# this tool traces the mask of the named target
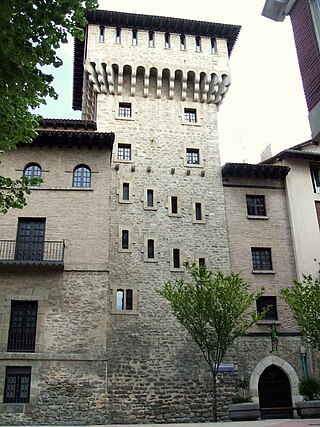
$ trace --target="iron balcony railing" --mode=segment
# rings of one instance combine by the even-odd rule
[[[25,240],[21,241],[17,240],[0,240],[0,264],[15,265],[54,265],[63,266],[64,260],[64,251],[65,245],[64,241],[31,241]]]

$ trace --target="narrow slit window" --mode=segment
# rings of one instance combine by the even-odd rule
[[[133,308],[133,290],[131,289],[127,289],[126,292],[126,302],[125,304],[126,310],[132,310]]]
[[[170,35],[169,33],[165,33],[165,48],[168,49],[170,48]]]
[[[117,289],[116,303],[117,309],[118,311],[122,311],[124,308],[124,290],[122,289]]]
[[[155,257],[155,244],[154,239],[148,239],[147,244],[147,249],[148,259],[154,259]]]
[[[202,219],[202,204],[198,202],[196,203],[195,204],[195,218],[197,221],[201,221]]]
[[[137,45],[138,43],[138,33],[136,29],[133,29],[132,32],[132,45]]]
[[[117,27],[119,28],[116,28],[116,35],[115,42],[118,44],[122,43],[121,42],[121,28]]]
[[[174,248],[173,251],[173,268],[178,269],[180,268],[180,249],[176,248]]]
[[[149,47],[154,47],[155,45],[155,35],[153,31],[149,31]]]
[[[99,29],[99,42],[104,42],[105,40],[105,28],[104,26],[100,26]]]
[[[217,43],[215,38],[211,38],[211,52],[212,54],[216,54],[217,52]]]
[[[129,183],[125,182],[124,182],[122,186],[122,198],[123,200],[127,200],[127,202],[130,198],[130,187]]]
[[[151,189],[147,189],[147,207],[154,207],[154,191]]]
[[[196,52],[201,52],[201,38],[202,37],[199,36],[195,37]]]
[[[177,214],[178,212],[178,197],[176,196],[171,196],[171,214]]]
[[[184,34],[181,34],[180,37],[180,50],[186,50],[186,38]]]
[[[121,245],[122,249],[126,249],[125,250],[129,249],[129,230],[122,230],[121,241]]]

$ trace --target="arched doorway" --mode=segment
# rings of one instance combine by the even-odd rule
[[[261,417],[265,419],[268,418],[293,418],[291,388],[289,380],[285,372],[275,365],[269,365],[262,373],[259,380],[258,386],[260,409],[261,407]]]

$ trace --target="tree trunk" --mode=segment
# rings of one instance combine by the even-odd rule
[[[212,373],[213,375],[213,386],[212,406],[213,422],[217,422],[217,393],[216,380],[217,376],[216,373]]]

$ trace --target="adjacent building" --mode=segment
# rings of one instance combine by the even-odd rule
[[[262,14],[269,18],[280,22],[284,20],[286,16],[289,16],[291,21],[303,86],[309,114],[309,120],[311,131],[311,136],[314,141],[320,142],[320,0],[266,0]]]

